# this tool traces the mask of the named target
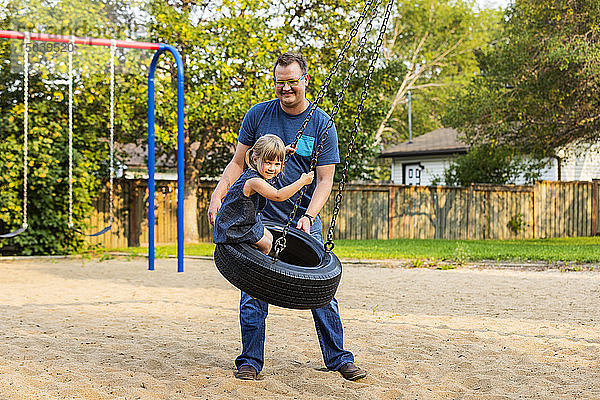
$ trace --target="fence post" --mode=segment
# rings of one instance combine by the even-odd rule
[[[136,181],[132,180],[127,181],[129,188],[129,197],[128,201],[129,213],[129,220],[128,222],[129,226],[128,247],[136,247],[140,245],[137,239],[138,235],[137,222],[137,188]]]
[[[465,231],[466,235],[466,239],[473,239],[471,236],[471,221],[470,216],[471,210],[471,206],[473,194],[473,189],[474,185],[475,184],[471,183],[468,188],[468,191],[466,204],[466,226]]]
[[[532,193],[532,232],[533,230],[532,238],[535,239],[538,237],[538,219],[536,214],[538,210],[538,207],[536,207],[536,202],[538,201],[539,197],[539,182],[535,182],[534,185]]]
[[[394,226],[396,218],[395,217],[395,190],[394,186],[390,185],[388,186],[389,196],[389,209],[388,216],[389,214],[388,221],[388,239],[395,239],[394,230]]]
[[[592,236],[598,235],[598,223],[597,219],[598,215],[598,198],[599,192],[598,188],[600,180],[594,178],[593,182],[592,205]]]

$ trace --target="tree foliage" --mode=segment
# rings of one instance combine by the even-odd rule
[[[446,185],[453,186],[466,186],[477,183],[492,184],[506,184],[515,183],[519,178],[530,184],[539,178],[539,172],[544,163],[536,160],[524,160],[515,152],[513,146],[485,143],[471,147],[468,153],[455,158],[444,172],[444,180]]]
[[[584,0],[559,0],[548,2],[529,0],[516,0],[508,10],[502,31],[495,40],[476,54],[481,72],[457,98],[446,119],[448,124],[466,133],[469,141],[475,143],[492,142],[509,143],[521,154],[528,154],[534,157],[552,156],[557,148],[573,141],[595,141],[600,127],[599,101],[600,95],[600,2]]]
[[[398,1],[392,25],[386,40],[383,54],[385,64],[393,73],[394,84],[390,90],[381,91],[377,94],[388,101],[383,120],[380,121],[376,134],[376,141],[385,144],[393,144],[408,138],[407,119],[407,108],[401,106],[407,103],[407,91],[411,91],[413,97],[412,110],[413,127],[417,135],[442,127],[441,119],[455,92],[463,85],[468,83],[473,75],[479,71],[474,51],[488,42],[498,28],[501,15],[499,11],[486,9],[478,10],[471,0],[418,0],[409,2]]]

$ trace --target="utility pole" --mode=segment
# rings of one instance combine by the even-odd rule
[[[411,92],[410,90],[407,92],[408,96],[408,124],[409,138],[408,143],[412,143],[412,125],[411,106]]]

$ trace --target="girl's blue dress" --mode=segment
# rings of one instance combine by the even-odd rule
[[[248,179],[256,177],[263,179],[258,172],[248,167],[229,189],[217,214],[214,229],[214,243],[239,243],[243,242],[252,243],[258,242],[264,236],[264,226],[257,214],[266,206],[266,199],[257,192],[249,197],[244,195],[243,190],[244,185]]]

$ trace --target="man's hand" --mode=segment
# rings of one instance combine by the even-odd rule
[[[215,199],[211,198],[211,201],[208,210],[208,219],[210,224],[214,226],[216,218],[217,213],[222,203],[220,199]]]
[[[300,218],[297,225],[297,229],[303,230],[305,232],[309,234],[310,234],[311,223],[308,217],[304,216]]]

